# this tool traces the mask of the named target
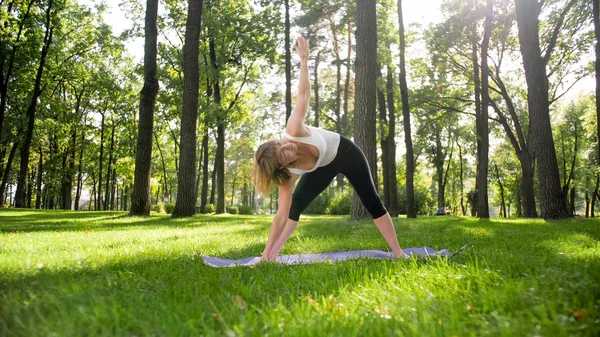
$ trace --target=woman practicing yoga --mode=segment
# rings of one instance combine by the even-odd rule
[[[376,226],[392,250],[394,257],[407,257],[399,245],[392,221],[375,188],[365,156],[357,145],[340,134],[309,126],[304,124],[310,101],[310,85],[308,77],[308,44],[304,38],[300,37],[295,48],[300,58],[300,75],[296,106],[288,120],[282,139],[268,141],[259,146],[255,154],[255,182],[258,189],[263,195],[268,195],[271,181],[279,185],[279,206],[271,227],[266,246],[262,256],[262,260],[275,260],[283,246],[297,226],[300,215],[306,208],[331,182],[337,174],[342,173],[347,177],[373,218]],[[294,190],[294,183],[302,174],[302,178]]]

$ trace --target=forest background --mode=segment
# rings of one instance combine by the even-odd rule
[[[416,21],[403,6],[411,1],[226,1],[124,1],[118,5],[67,0],[0,1],[0,178],[0,207],[95,210],[125,210],[144,215],[152,209],[186,217],[197,212],[272,213],[277,207],[277,189],[268,197],[258,196],[252,184],[252,156],[259,143],[279,136],[292,107],[297,62],[290,51],[295,36],[303,35],[310,41],[312,102],[308,123],[353,137],[364,150],[385,203],[391,214],[431,214],[441,210],[458,215],[557,218],[575,215],[594,216],[598,209],[600,155],[597,94],[592,91],[598,81],[598,1],[566,0],[535,1],[477,0],[441,0],[440,15],[421,14]],[[347,182],[341,177],[310,205],[309,213],[365,215]],[[134,23],[130,29],[115,32],[119,18],[105,13],[119,9]]]

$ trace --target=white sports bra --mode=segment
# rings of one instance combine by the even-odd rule
[[[312,135],[304,137],[298,137],[290,136],[284,129],[283,137],[295,141],[315,146],[319,152],[319,156],[315,165],[312,169],[306,170],[288,167],[288,169],[291,173],[299,175],[315,171],[317,168],[325,166],[331,163],[335,158],[337,154],[340,141],[340,135],[337,133],[315,127],[305,126],[310,132]]]

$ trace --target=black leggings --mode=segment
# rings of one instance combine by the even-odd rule
[[[381,217],[387,212],[377,192],[371,176],[370,170],[365,156],[358,146],[346,137],[340,135],[340,142],[337,155],[331,163],[312,172],[303,175],[294,190],[289,215],[289,219],[298,221],[301,214],[316,197],[329,185],[336,175],[340,173],[346,176],[354,188],[362,202],[374,219]]]

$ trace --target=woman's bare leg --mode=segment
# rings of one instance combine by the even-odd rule
[[[399,258],[403,258],[407,257],[400,247],[398,241],[392,220],[388,212],[382,216],[373,220],[376,226],[392,250],[394,257]]]

